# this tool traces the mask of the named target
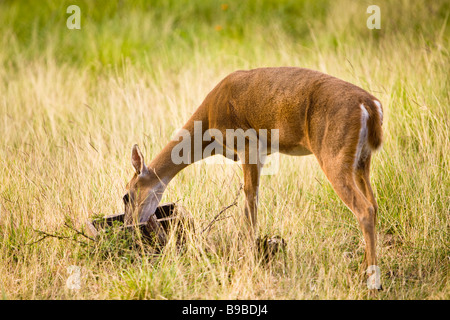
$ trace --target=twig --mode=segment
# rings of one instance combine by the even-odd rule
[[[60,236],[56,235],[49,234],[45,232],[38,230],[33,229],[33,231],[34,231],[40,234],[41,234],[45,235],[43,236],[39,239],[30,243],[26,244],[27,245],[31,245],[39,242],[47,238],[48,237],[53,237],[60,238]]]
[[[96,240],[92,238],[85,234],[85,233],[78,230],[69,225],[68,224],[66,221],[65,226],[68,228],[76,232],[76,233],[81,235],[86,238],[90,240],[94,241]]]
[[[220,219],[218,219],[220,215],[230,208],[237,205],[237,200],[241,191],[243,187],[243,186],[241,183],[239,190],[238,190],[234,200],[233,203],[227,206],[220,211],[206,227],[202,230],[202,234],[211,228],[214,222],[218,221]]]
[[[34,231],[44,236],[41,237],[41,238],[31,243],[26,244],[29,245],[31,245],[39,242],[49,237],[53,237],[61,240],[66,239],[77,241],[77,242],[85,244],[86,243],[81,242],[76,240],[71,237],[58,235],[59,234],[51,234],[41,230],[33,229],[33,231]]]
[[[35,229],[32,230],[38,233],[43,236],[41,238],[37,240],[27,244],[28,245],[32,245],[44,240],[45,239],[49,237],[58,238],[56,239],[63,240],[71,240],[86,246],[88,244],[82,241],[80,241],[76,239],[75,238],[76,234],[81,235],[90,240],[94,241],[96,240],[88,236],[82,232],[76,229],[69,225],[69,224],[65,223],[65,226],[70,229],[76,232],[77,233],[73,236],[64,236],[57,234],[53,234],[43,231]]]

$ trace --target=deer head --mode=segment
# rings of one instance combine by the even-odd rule
[[[126,192],[123,198],[125,209],[125,219],[126,223],[131,223],[136,221],[145,222],[154,212],[144,212],[147,210],[151,210],[152,205],[148,206],[152,201],[152,176],[144,161],[144,157],[137,144],[135,144],[132,149],[131,162],[135,171],[133,176],[126,186]]]

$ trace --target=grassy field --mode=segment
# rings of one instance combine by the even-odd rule
[[[219,80],[234,70],[270,66],[297,66],[320,70],[356,84],[377,96],[384,105],[384,148],[374,156],[371,178],[380,207],[377,250],[384,289],[375,299],[449,299],[450,231],[450,107],[449,94],[450,49],[448,24],[450,8],[449,1],[273,1],[79,1],[0,1],[0,292],[3,299],[374,299],[358,270],[364,255],[363,239],[356,220],[335,193],[313,157],[282,157],[278,174],[262,177],[258,221],[259,235],[279,235],[287,241],[287,251],[269,264],[263,263],[237,238],[244,196],[239,192],[238,205],[228,209],[207,234],[193,234],[181,252],[171,241],[161,255],[144,255],[141,248],[129,251],[124,241],[111,236],[94,243],[64,226],[66,222],[81,231],[84,222],[94,216],[121,212],[124,187],[134,171],[130,162],[132,144],[138,143],[148,162],[155,156]],[[178,201],[192,213],[199,231],[206,226],[221,209],[233,202],[243,178],[239,165],[190,165],[171,182],[162,201]],[[81,30],[68,30],[66,8],[73,3],[81,8]],[[366,8],[373,3],[381,7],[381,30],[368,29]],[[81,268],[81,289],[69,289],[66,284],[72,264]],[[71,238],[42,238],[38,230]]]

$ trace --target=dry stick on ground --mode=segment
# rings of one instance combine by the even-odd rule
[[[71,240],[84,245],[88,245],[88,244],[82,241],[80,241],[74,238],[74,236],[64,236],[56,234],[51,234],[40,230],[34,229],[32,230],[38,233],[43,236],[41,238],[37,240],[27,244],[28,245],[36,244],[37,243],[49,237],[53,237],[58,239],[61,240]],[[76,234],[77,234],[81,235],[90,240],[94,241],[96,240],[88,236],[83,232],[78,230],[66,223],[65,224],[64,226],[76,232]]]
[[[33,230],[33,231],[39,233],[40,235],[44,235],[39,239],[37,240],[27,244],[28,245],[36,244],[37,243],[47,238],[48,237],[53,237],[61,240],[64,239],[72,239],[72,237],[68,237],[55,234],[51,234],[40,230],[34,229]]]
[[[74,231],[78,234],[81,235],[86,238],[92,241],[96,241],[96,240],[90,237],[83,232],[78,230],[71,226],[70,226],[66,221],[65,226],[68,228]]]
[[[211,229],[212,226],[214,222],[218,221],[221,214],[222,214],[227,210],[232,207],[237,205],[237,202],[241,189],[242,191],[243,185],[241,184],[237,192],[234,200],[233,203],[227,206],[220,211],[206,227],[202,230],[202,234],[206,231]]]

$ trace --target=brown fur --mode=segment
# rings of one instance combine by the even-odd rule
[[[337,193],[348,207],[354,212],[360,224],[366,243],[366,257],[368,265],[376,265],[375,244],[375,228],[377,205],[369,182],[370,152],[380,147],[382,140],[382,120],[374,102],[376,98],[364,90],[352,84],[323,73],[307,69],[291,67],[263,68],[245,71],[237,71],[224,78],[208,95],[183,128],[194,134],[194,121],[202,121],[204,132],[211,127],[222,131],[225,139],[225,129],[279,129],[279,151],[282,153],[304,155],[313,153]],[[186,164],[173,165],[170,157],[171,151],[178,142],[173,140],[163,149],[149,165],[148,170],[141,168],[141,163],[133,164],[148,173],[135,176],[129,185],[129,192],[134,194],[139,185],[144,191],[136,199],[137,214],[148,219],[149,212],[143,213],[143,205],[150,197],[155,204],[149,207],[156,209],[160,196],[153,197],[157,192],[162,193],[166,185]],[[261,164],[243,164],[246,203],[245,212],[250,224],[256,228],[257,194]],[[362,103],[370,116],[367,121],[367,143],[370,148],[364,150],[364,156],[355,160],[361,129]],[[133,161],[141,157],[138,153],[133,152]]]

